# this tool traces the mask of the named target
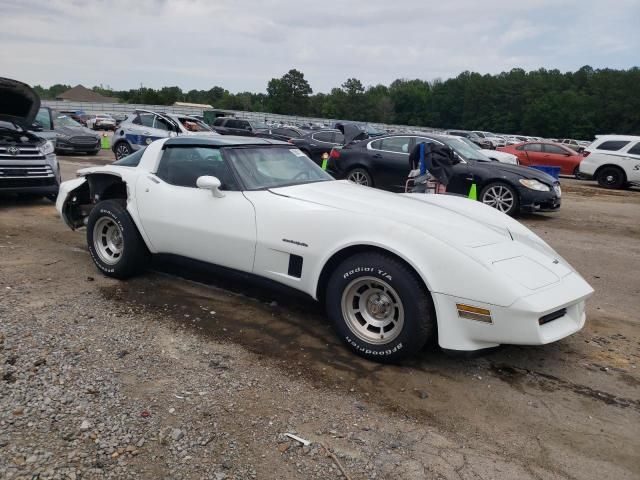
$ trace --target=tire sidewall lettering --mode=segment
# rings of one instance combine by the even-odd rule
[[[387,272],[380,268],[371,266],[367,267],[361,266],[363,267],[358,267],[354,268],[343,274],[343,279],[347,279],[352,276],[360,273],[377,274],[377,276],[389,281],[393,281],[393,277]]]

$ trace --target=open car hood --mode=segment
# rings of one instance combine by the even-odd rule
[[[21,126],[22,128],[27,129],[33,124],[40,106],[40,99],[36,92],[27,84],[11,79],[0,77],[0,120],[12,122]]]

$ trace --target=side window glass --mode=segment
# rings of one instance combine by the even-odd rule
[[[313,134],[312,137],[313,139],[318,141],[328,143],[332,143],[333,132],[321,132],[319,133]]]
[[[218,149],[199,147],[169,147],[164,150],[156,175],[169,184],[184,187],[197,188],[197,179],[202,176],[214,176],[220,179],[222,190],[237,190],[238,186],[231,170]]]
[[[380,150],[382,145],[382,140],[378,140],[374,141],[369,144],[371,149],[373,149]]]
[[[640,142],[637,142],[632,148],[628,150],[628,154],[639,155],[640,155]]]
[[[213,126],[221,126],[223,124],[224,120],[224,118],[223,117],[219,117],[214,120]]]
[[[536,152],[541,152],[542,150],[542,145],[538,143],[531,143],[533,144],[528,144],[524,145],[524,149],[525,151]]]
[[[564,155],[564,154],[568,153],[563,149],[557,146],[553,145],[545,144],[544,147],[544,151],[547,153]]]
[[[340,144],[340,145],[344,144],[344,136],[343,134],[339,132],[335,132],[333,135],[333,143]]]
[[[155,115],[155,119],[154,128],[162,130],[169,131],[173,130],[173,129],[169,123],[163,118]]]
[[[154,116],[155,115],[149,114],[140,114],[138,118],[139,118],[140,122],[141,125],[146,127],[153,128]]]
[[[381,149],[387,151],[398,153],[409,153],[409,149],[410,137],[390,137],[388,138],[382,139],[382,145]]]
[[[617,151],[621,149],[630,143],[629,141],[617,140],[613,141],[606,141],[597,147],[598,150],[615,151]]]

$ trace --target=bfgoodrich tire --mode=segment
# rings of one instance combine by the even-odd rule
[[[148,262],[150,255],[133,221],[122,203],[116,200],[107,200],[99,203],[94,207],[89,216],[87,226],[87,237],[88,249],[95,264],[105,275],[121,279],[128,278],[139,273],[144,270]]]
[[[357,354],[368,359],[380,362],[394,362],[418,352],[435,333],[436,322],[432,299],[419,277],[406,265],[393,257],[377,253],[361,253],[348,258],[341,263],[332,274],[329,280],[326,293],[326,310],[340,338]]]

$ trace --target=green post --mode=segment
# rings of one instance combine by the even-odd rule
[[[101,148],[104,149],[109,149],[110,147],[110,138],[107,134],[106,132],[105,132],[102,137],[101,142]]]
[[[473,183],[469,192],[468,198],[473,200],[477,200],[477,187],[475,183]]]

